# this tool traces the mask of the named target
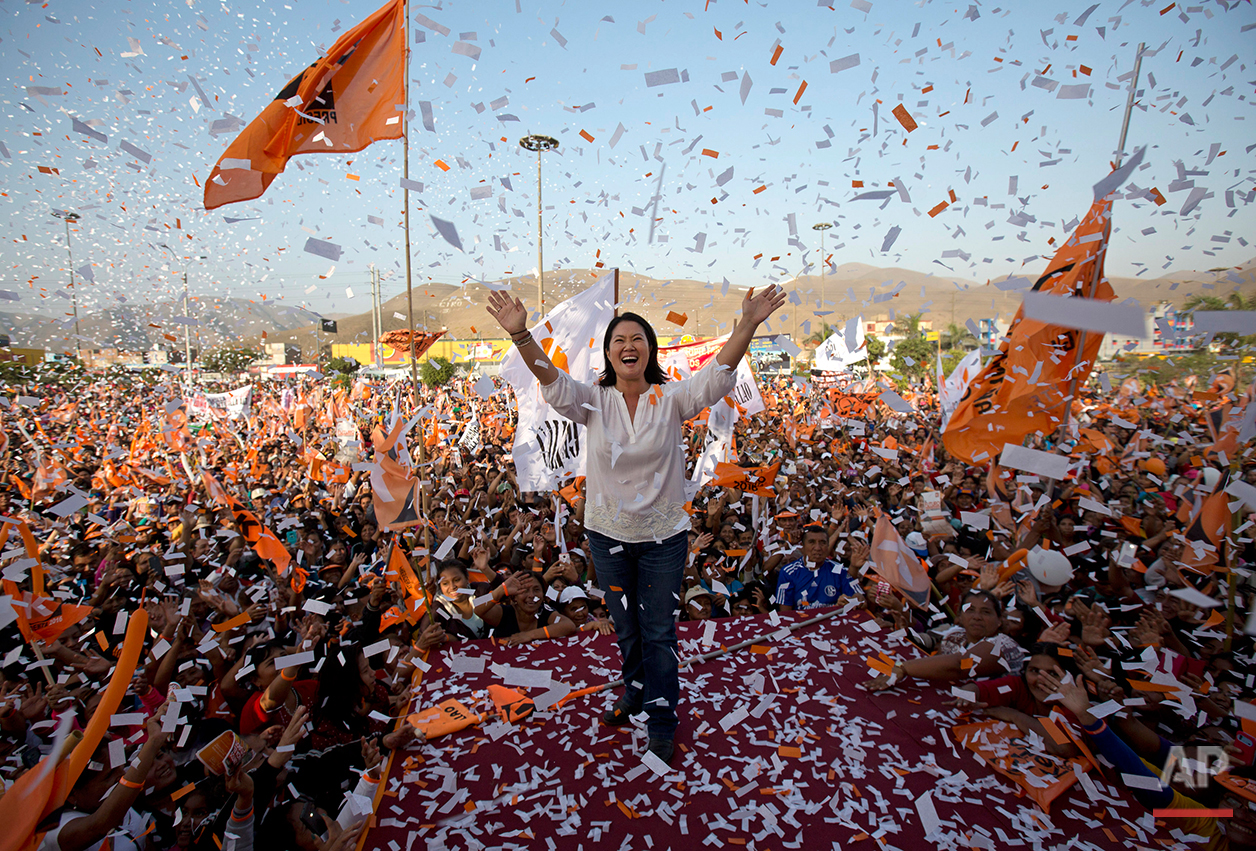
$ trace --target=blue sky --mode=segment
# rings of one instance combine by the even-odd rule
[[[1254,256],[1253,89],[1256,13],[1247,1],[1170,5],[1167,1],[1017,3],[793,2],[537,2],[533,0],[456,0],[411,8],[451,32],[413,26],[411,175],[425,190],[412,194],[415,284],[530,273],[535,267],[535,159],[516,145],[528,131],[554,135],[563,146],[545,157],[546,270],[606,263],[662,279],[679,277],[757,285],[819,267],[816,221],[833,221],[825,243],[834,261],[905,267],[976,279],[1037,270],[1085,210],[1114,150],[1137,43],[1148,43],[1128,147],[1149,144],[1146,160],[1116,204],[1108,272],[1157,278],[1167,270],[1232,266]],[[212,123],[229,115],[250,122],[289,78],[376,7],[334,0],[244,3],[54,2],[9,4],[0,42],[5,79],[0,177],[4,223],[0,287],[22,299],[0,302],[6,310],[58,309],[66,276],[65,233],[52,208],[83,212],[73,236],[75,267],[91,266],[92,279],[79,290],[88,308],[167,297],[182,286],[161,243],[183,234],[179,255],[191,257],[192,292],[273,299],[327,313],[368,310],[368,263],[382,268],[388,297],[402,291],[401,142],[381,142],[356,155],[296,157],[260,200],[206,212],[199,187],[234,134],[210,135]],[[309,236],[332,241],[345,250],[336,264],[302,251]],[[430,226],[429,214],[454,223],[466,251],[457,251]],[[898,180],[907,195],[855,199]],[[901,103],[920,126],[909,134],[891,113]],[[420,100],[431,103],[435,131],[424,130],[417,116]],[[679,81],[649,87],[647,75],[672,69]],[[479,49],[479,59],[453,52],[458,41]],[[1154,186],[1167,201],[1159,207],[1145,197]],[[470,189],[485,186],[492,195],[473,201]],[[212,102],[200,104],[191,76]]]

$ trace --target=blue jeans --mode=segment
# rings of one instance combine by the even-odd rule
[[[645,709],[648,714],[648,733],[651,738],[672,740],[678,723],[677,710],[679,695],[676,619],[680,606],[678,596],[681,587],[688,547],[687,532],[681,532],[661,542],[624,543],[588,529],[587,533],[597,579],[614,622],[623,661],[624,702],[632,713]]]

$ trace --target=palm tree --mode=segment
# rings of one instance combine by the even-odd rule
[[[967,349],[977,348],[981,343],[974,334],[965,326],[960,326],[951,322],[941,334],[941,348],[947,350],[959,347]]]
[[[1193,294],[1187,300],[1181,312],[1183,316],[1190,316],[1200,310],[1208,312],[1241,311],[1256,311],[1256,297],[1245,298],[1242,293],[1235,290],[1224,296]],[[1231,347],[1256,340],[1256,336],[1243,336],[1229,332],[1214,334],[1214,339],[1227,347]]]
[[[887,328],[887,332],[899,335],[905,338],[912,338],[921,335],[920,325],[922,317],[922,312],[910,314],[897,318],[892,326]]]
[[[831,326],[826,322],[822,322],[820,330],[814,332],[806,339],[805,343],[818,346],[824,343],[829,337],[838,332],[838,328]]]

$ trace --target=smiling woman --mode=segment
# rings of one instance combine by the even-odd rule
[[[489,312],[511,336],[532,373],[537,377],[544,400],[565,418],[587,427],[585,527],[598,579],[615,626],[622,657],[625,694],[603,718],[608,725],[621,726],[643,709],[648,713],[649,751],[666,762],[672,758],[679,697],[679,676],[675,624],[688,541],[685,456],[682,424],[733,390],[736,367],[745,354],[757,326],[785,302],[784,291],[771,285],[756,297],[752,288],[742,301],[742,318],[712,363],[691,378],[669,384],[659,364],[657,336],[646,320],[628,312],[609,323],[603,342],[604,372],[597,385],[582,384],[554,366],[526,328],[527,315],[522,302],[501,292],[490,293]]]

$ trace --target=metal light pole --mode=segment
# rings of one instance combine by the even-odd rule
[[[813,230],[819,231],[821,240],[821,294],[820,301],[821,313],[824,309],[825,294],[825,271],[827,264],[825,250],[825,232],[832,227],[832,223],[828,222],[823,222],[812,225]]]
[[[519,145],[527,150],[536,152],[537,156],[537,246],[538,278],[538,309],[542,318],[544,315],[543,251],[542,242],[542,153],[557,148],[559,144],[558,140],[549,136],[534,134],[530,134],[519,140]]]
[[[190,384],[192,368],[190,342],[190,326],[185,322],[190,319],[190,299],[188,270],[186,262],[183,266],[184,311],[185,327],[185,384]],[[161,247],[169,252],[177,264],[179,257],[169,245],[163,243]],[[196,259],[207,259],[206,255],[196,256]]]
[[[75,324],[76,348],[76,357],[82,364],[81,335],[77,299],[77,292],[74,281],[73,261],[70,238],[70,225],[79,221],[81,217],[76,213],[71,211],[53,210],[52,213],[55,217],[63,219],[65,223],[67,252],[69,259],[69,271],[70,279],[69,286],[72,297],[73,312]]]

